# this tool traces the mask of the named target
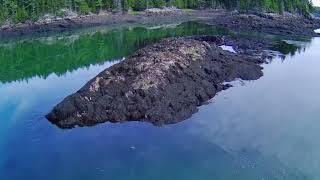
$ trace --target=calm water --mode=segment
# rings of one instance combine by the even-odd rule
[[[202,107],[192,118],[177,124],[160,127],[155,127],[150,124],[138,122],[115,124],[106,123],[93,127],[62,130],[49,123],[44,116],[52,107],[66,96],[80,88],[87,81],[105,68],[117,62],[137,49],[162,37],[198,34],[228,34],[232,32],[196,23],[183,23],[185,24],[148,28],[138,27],[115,30],[57,35],[45,38],[30,38],[23,40],[7,40],[0,43],[0,180],[19,180],[23,179],[42,180],[85,180],[89,179],[96,180],[175,180],[179,179],[190,180],[232,180],[283,180],[316,180],[320,179],[320,86],[319,82],[320,74],[320,38],[315,38],[307,42],[288,41],[292,46],[282,43],[270,49],[280,49],[287,55],[285,59],[276,57],[270,64],[264,65],[264,75],[260,80],[248,82],[235,81],[235,87],[221,93],[209,104]]]

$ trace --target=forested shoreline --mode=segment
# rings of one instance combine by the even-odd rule
[[[9,21],[13,23],[24,22],[28,20],[37,21],[42,16],[46,14],[52,14],[63,17],[65,11],[75,12],[79,14],[84,14],[95,13],[97,14],[102,11],[106,11],[115,12],[120,11],[124,12],[131,11],[142,11],[149,8],[155,7],[159,8],[167,6],[174,6],[183,9],[198,9],[217,8],[221,8],[233,10],[246,11],[273,12],[284,12],[284,11],[306,15],[313,10],[312,2],[309,0],[53,0],[51,1],[47,0],[0,0],[1,5],[0,8],[0,25]]]

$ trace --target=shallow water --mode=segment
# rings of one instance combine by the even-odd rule
[[[78,89],[103,69],[117,62],[138,48],[164,37],[171,36],[199,34],[222,34],[227,32],[216,28],[195,23],[186,23],[181,25],[151,28],[136,27],[110,31],[37,38],[0,43],[0,121],[0,179],[9,180],[31,179],[35,180],[106,179],[118,180],[131,179],[143,180],[158,179],[174,180],[181,179],[189,180],[199,179],[276,180],[281,179],[298,180],[305,179],[316,180],[320,178],[320,116],[319,112],[320,102],[320,86],[318,82],[320,77],[320,38],[315,38],[308,42],[290,42],[297,45],[287,46],[280,42],[277,48],[288,56],[274,59],[270,64],[264,65],[264,75],[260,80],[247,82],[239,81],[233,82],[234,87],[222,92],[207,105],[203,106],[192,118],[177,124],[160,127],[156,127],[148,123],[134,122],[119,124],[106,123],[91,127],[62,130],[49,123],[44,116],[52,107],[66,96]]]

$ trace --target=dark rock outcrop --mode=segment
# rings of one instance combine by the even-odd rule
[[[53,123],[62,128],[71,128],[75,126],[89,126],[104,122],[145,121],[158,125],[174,123],[184,120],[188,118],[197,111],[197,107],[201,105],[213,97],[220,91],[230,87],[223,83],[239,78],[246,80],[255,80],[263,76],[262,69],[259,65],[264,61],[242,53],[232,53],[221,49],[218,45],[222,44],[222,39],[218,37],[206,37],[173,38],[165,39],[153,45],[144,48],[138,51],[121,62],[105,70],[89,82],[77,92],[66,98],[53,109],[46,117]]]
[[[309,19],[305,17],[293,14],[285,13],[281,15],[279,14],[268,14],[253,12],[245,14],[237,12],[232,13],[223,11],[218,13],[208,20],[204,20],[204,22],[213,25],[228,28],[236,30],[246,30],[276,35],[291,36],[297,37],[302,36],[306,36],[310,37],[315,36],[319,36],[313,30],[320,28],[320,20],[316,19]]]

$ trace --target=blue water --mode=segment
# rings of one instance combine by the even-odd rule
[[[315,38],[310,42],[298,42],[303,48],[293,54],[289,55],[284,59],[276,58],[269,64],[264,65],[264,76],[256,81],[233,81],[234,87],[220,93],[206,105],[199,108],[199,112],[194,114],[192,118],[177,124],[157,127],[147,123],[137,122],[131,122],[120,124],[105,123],[98,126],[63,130],[49,123],[43,116],[56,104],[66,96],[77,90],[98,73],[121,59],[117,58],[76,68],[64,73],[50,73],[46,76],[34,75],[25,79],[9,78],[0,84],[0,180],[44,180],[85,180],[89,179],[96,180],[175,180],[179,179],[190,180],[229,180],[233,179],[242,180],[278,180],[282,179],[295,180],[320,180],[320,86],[319,82],[320,74],[320,38]]]

